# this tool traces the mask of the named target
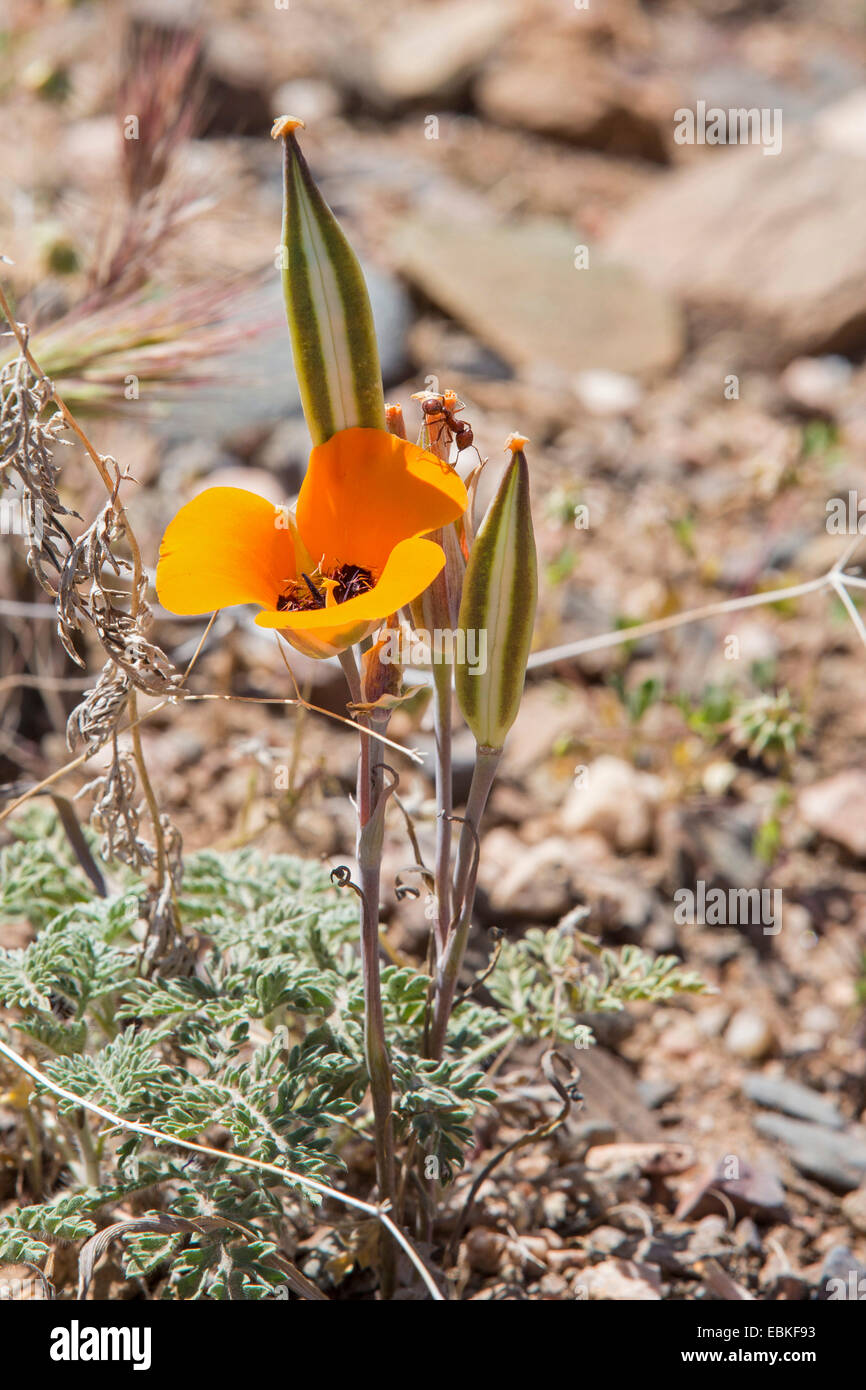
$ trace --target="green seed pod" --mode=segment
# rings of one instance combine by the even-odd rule
[[[285,303],[302,406],[314,445],[323,443],[339,431],[356,426],[383,429],[385,424],[381,370],[369,297],[361,268],[337,221],[318,189],[297,143],[295,130],[304,123],[292,117],[279,117],[271,133],[284,141],[284,202],[280,260]]]
[[[517,715],[522,694],[533,629],[537,598],[537,560],[530,504],[528,467],[523,450],[526,439],[512,434],[506,445],[512,455],[498,490],[481,525],[469,555],[463,589],[458,628],[462,638],[460,649],[462,656],[474,652],[476,660],[459,660],[454,669],[459,706],[480,747],[499,750]]]

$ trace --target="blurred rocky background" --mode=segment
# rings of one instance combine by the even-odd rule
[[[573,0],[293,0],[289,3],[6,3],[0,23],[0,242],[4,280],[43,364],[129,476],[125,496],[150,567],[169,516],[201,486],[231,483],[286,501],[297,491],[308,453],[274,263],[280,223],[280,158],[268,132],[278,112],[302,117],[304,153],[364,260],[379,328],[387,397],[406,408],[430,375],[458,391],[492,477],[511,429],[528,434],[542,580],[536,651],[825,573],[857,537],[866,445],[866,26],[860,1],[788,2]],[[718,992],[604,1021],[596,1053],[581,1058],[588,1108],[566,1137],[503,1166],[478,1204],[468,1252],[478,1296],[572,1297],[577,1278],[597,1297],[732,1296],[730,1286],[760,1298],[821,1296],[829,1278],[866,1273],[866,649],[840,600],[827,590],[564,660],[538,658],[487,821],[473,966],[485,964],[490,926],[517,933],[588,905],[590,933],[683,956]],[[238,610],[221,615],[196,668],[191,689],[244,698],[162,712],[142,728],[158,792],[192,848],[257,843],[342,862],[352,853],[355,740],[332,721],[251,701],[292,693],[277,645]],[[64,723],[87,680],[60,651],[47,604],[25,572],[22,539],[4,534],[0,548],[0,772],[8,784],[35,782],[65,761]],[[782,930],[678,924],[673,895],[696,884],[782,890]],[[677,143],[677,111],[707,107],[782,111],[782,148]],[[392,877],[410,858],[398,817],[389,828],[384,912],[392,952],[424,951],[422,906],[396,902]],[[99,478],[69,449],[65,500],[88,520],[102,501]],[[291,657],[297,678],[314,704],[341,707],[340,670]],[[425,846],[432,841],[430,774],[406,763],[397,770]],[[159,639],[180,663],[191,658],[203,626],[156,610]],[[540,1095],[533,1057],[512,1059],[515,1134]],[[432,739],[423,696],[391,721],[394,737],[427,751]],[[626,1200],[645,1207],[653,1237],[609,1211]],[[466,794],[472,740],[456,736],[458,793]],[[827,526],[835,498],[845,503],[846,528]],[[739,1180],[718,1165],[740,1155]]]

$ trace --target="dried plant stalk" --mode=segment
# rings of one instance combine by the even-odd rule
[[[110,767],[87,788],[97,792],[92,821],[102,834],[106,854],[133,866],[153,869],[153,881],[143,908],[147,926],[145,957],[148,969],[175,972],[189,968],[191,959],[181,939],[176,897],[182,871],[181,836],[160,810],[144,761],[138,722],[137,691],[168,698],[179,690],[182,678],[166,654],[147,638],[152,617],[146,596],[147,582],[136,537],[119,497],[123,475],[115,460],[98,453],[30,351],[28,329],[15,321],[2,288],[0,304],[19,346],[19,355],[0,372],[0,484],[13,474],[22,494],[24,517],[29,518],[27,564],[57,607],[59,638],[72,661],[85,665],[75,645],[75,636],[91,630],[109,658],[96,684],[70,716],[66,732],[71,749],[83,743],[87,757],[111,743]],[[77,539],[73,539],[64,521],[73,514],[60,500],[54,449],[68,430],[74,432],[98,470],[108,493],[108,503]],[[139,787],[150,819],[153,846],[139,836],[140,809],[136,804]],[[118,745],[119,721],[128,712],[133,751],[123,752]],[[117,552],[123,542],[130,558]]]

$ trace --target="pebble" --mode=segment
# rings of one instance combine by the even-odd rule
[[[780,384],[792,402],[808,411],[822,411],[833,415],[840,404],[853,373],[852,364],[845,358],[834,354],[818,358],[798,358],[792,361],[781,375]]]
[[[640,771],[627,762],[605,754],[590,764],[585,780],[571,788],[562,809],[561,822],[565,829],[579,832],[595,831],[603,836],[614,848],[626,853],[645,848],[651,840],[654,828],[655,812],[662,795],[662,783],[658,777]]]
[[[723,1241],[727,1230],[727,1218],[720,1215],[710,1214],[700,1220],[697,1225],[689,1240],[689,1254],[695,1256],[705,1256],[715,1251]]]
[[[587,1252],[578,1248],[568,1248],[560,1250],[549,1250],[547,1257],[547,1263],[554,1272],[561,1272],[568,1269],[584,1268],[588,1260]]]
[[[730,1022],[724,1036],[725,1047],[731,1054],[744,1060],[759,1061],[765,1057],[772,1051],[775,1039],[772,1027],[762,1014],[753,1009],[743,1008],[736,1012]]]
[[[739,1221],[735,1229],[734,1236],[739,1247],[753,1253],[759,1253],[763,1247],[759,1231],[754,1221],[747,1217]]]
[[[568,1283],[562,1276],[556,1273],[547,1273],[540,1281],[538,1287],[541,1294],[545,1297],[555,1299],[563,1298],[568,1290]]]
[[[819,1278],[819,1299],[826,1300],[852,1299],[859,1300],[866,1296],[866,1267],[856,1257],[849,1247],[838,1244],[829,1251],[821,1266]]]
[[[649,1266],[639,1266],[632,1262],[620,1259],[611,1259],[584,1270],[581,1275],[581,1284],[585,1286],[590,1300],[631,1301],[655,1301],[661,1299],[659,1272]]]
[[[807,1087],[786,1078],[760,1074],[746,1077],[742,1088],[748,1099],[766,1108],[833,1129],[841,1129],[845,1123],[845,1119],[833,1102]]]
[[[841,1206],[842,1212],[849,1224],[859,1233],[866,1234],[866,1184],[849,1193],[842,1199]]]
[[[866,1141],[850,1131],[842,1131],[773,1114],[761,1114],[754,1118],[754,1129],[765,1137],[775,1139],[784,1145],[793,1164],[807,1176],[813,1178],[831,1190],[843,1193],[851,1191],[860,1186],[866,1173]]]
[[[860,86],[818,113],[814,121],[815,132],[822,143],[832,148],[837,149],[854,156],[866,156],[866,87]]]
[[[614,371],[599,369],[588,369],[578,373],[574,380],[574,390],[581,405],[593,415],[624,415],[633,412],[641,402],[643,394],[640,384],[635,378]]]
[[[436,7],[434,19],[426,5],[399,10],[395,18],[380,28],[371,61],[372,95],[389,106],[455,97],[507,34],[516,12],[510,0],[446,0]]]
[[[646,1080],[638,1082],[638,1091],[642,1101],[649,1110],[659,1109],[674,1098],[678,1090],[678,1083],[663,1079],[657,1080]]]
[[[731,159],[704,159],[660,182],[646,195],[631,202],[605,242],[609,256],[641,270],[650,282],[692,304],[736,324],[740,332],[752,325],[755,351],[760,340],[768,359],[787,361],[806,350],[818,356],[844,342],[846,350],[862,346],[866,283],[860,274],[866,249],[866,161],[841,150],[804,142],[777,159],[764,157],[757,149],[739,149]],[[833,255],[825,255],[823,248],[832,243]]]
[[[866,858],[866,771],[858,768],[850,768],[814,783],[801,791],[797,800],[797,808],[801,818],[809,828],[840,845],[855,857]]]
[[[675,305],[667,296],[650,289],[636,272],[602,262],[593,248],[589,270],[574,269],[576,231],[565,222],[538,219],[492,223],[450,211],[447,217],[422,208],[395,224],[392,253],[402,273],[442,310],[539,387],[569,389],[578,373],[598,369],[643,377],[673,367],[683,349],[682,321]]]
[[[608,1254],[612,1254],[628,1243],[628,1236],[620,1229],[603,1225],[594,1229],[589,1236],[589,1243],[594,1251]]]
[[[476,1227],[469,1231],[465,1238],[464,1245],[470,1268],[479,1273],[490,1274],[497,1272],[508,1244],[508,1238],[503,1234],[485,1227]]]
[[[343,106],[343,96],[338,88],[327,80],[312,78],[298,78],[283,83],[275,92],[272,103],[273,112],[295,113],[302,117],[309,126],[317,126],[323,121],[340,114]]]

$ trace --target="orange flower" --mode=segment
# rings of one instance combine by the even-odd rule
[[[465,487],[455,472],[434,455],[382,430],[356,427],[341,431],[313,449],[293,518],[258,495],[234,488],[208,489],[182,508],[168,527],[161,546],[155,584],[162,606],[177,614],[203,614],[231,605],[258,603],[257,625],[277,629],[298,649],[314,658],[335,655],[372,633],[383,620],[423,592],[445,565],[442,547],[422,537],[425,532],[448,525],[463,513],[468,502]]]

